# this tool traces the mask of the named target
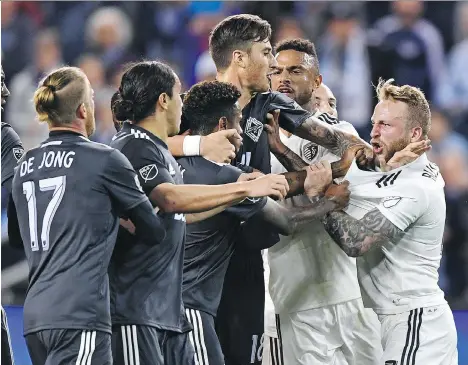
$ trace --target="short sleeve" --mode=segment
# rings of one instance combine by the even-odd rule
[[[261,198],[246,198],[241,202],[226,209],[225,211],[235,216],[240,220],[243,221],[247,220],[261,210],[265,205],[267,201],[266,197]],[[221,167],[218,173],[217,180],[221,184],[235,183],[243,172],[235,167],[228,165]]]
[[[16,132],[9,126],[2,128],[1,133],[1,185],[9,186],[5,183],[13,177],[14,173],[14,169],[17,165],[18,162],[24,154],[24,150],[20,139]]]
[[[165,183],[175,184],[174,180],[171,175],[169,169],[169,162],[166,161],[163,155],[155,145],[153,142],[141,139],[134,139],[126,144],[122,151],[122,153],[126,156],[137,173],[139,181],[145,193],[149,195],[154,188],[159,185]]]
[[[414,186],[410,187],[406,186],[405,193],[400,196],[395,194],[391,196],[385,196],[377,207],[382,214],[398,228],[403,231],[420,218],[428,208],[429,203],[426,191],[421,187]]]
[[[140,185],[136,174],[127,158],[118,150],[113,150],[110,154],[103,173],[104,184],[110,195],[119,209],[119,213],[125,213],[144,201],[148,199],[144,193]]]
[[[312,113],[301,108],[295,101],[283,94],[278,92],[272,92],[271,100],[268,106],[267,111],[268,112],[278,109],[280,110],[279,121],[280,127],[292,133],[307,119],[313,115]]]

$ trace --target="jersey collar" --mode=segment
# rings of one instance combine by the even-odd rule
[[[138,131],[143,135],[147,135],[150,140],[164,148],[168,150],[168,147],[166,143],[158,137],[146,129],[134,124],[127,122],[126,121],[123,125],[122,130],[123,130],[128,134],[130,134],[132,129]]]

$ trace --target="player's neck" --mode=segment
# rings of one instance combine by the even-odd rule
[[[164,120],[157,120],[160,119],[155,116],[151,116],[143,120],[138,123],[138,126],[150,132],[164,142],[167,143],[168,136],[167,127],[167,122]]]
[[[85,126],[80,124],[76,124],[72,123],[70,126],[66,127],[59,127],[49,126],[49,132],[59,131],[68,132],[66,131],[77,133],[87,138],[89,137],[87,132]]]
[[[216,80],[222,82],[230,83],[237,87],[240,92],[241,92],[241,96],[238,100],[239,105],[242,110],[250,101],[252,97],[252,94],[250,90],[242,86],[242,82],[235,71],[229,68],[224,72],[217,72]]]
[[[316,107],[315,109],[313,99],[310,99],[308,102],[302,105],[299,106],[303,107],[301,108],[312,113],[315,113],[316,111]]]

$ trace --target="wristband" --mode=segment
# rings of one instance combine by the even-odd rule
[[[183,141],[183,150],[184,156],[199,156],[200,152],[201,136],[185,136],[184,140]]]

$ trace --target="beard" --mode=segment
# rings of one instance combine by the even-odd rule
[[[86,106],[87,112],[87,117],[85,121],[85,128],[88,135],[89,138],[95,131],[96,127],[95,123],[95,119],[94,112],[90,107]]]
[[[411,141],[410,137],[403,137],[400,139],[392,142],[391,144],[385,145],[385,153],[384,157],[386,162],[387,162],[393,157],[395,153],[400,151],[404,149],[407,145],[411,143]]]

